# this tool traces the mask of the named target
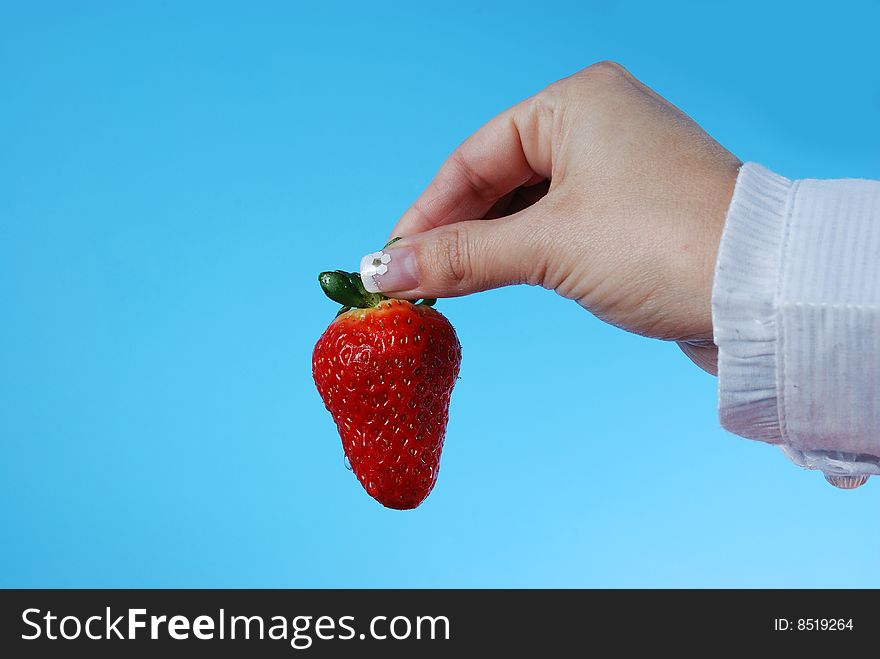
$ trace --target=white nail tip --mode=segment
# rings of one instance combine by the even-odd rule
[[[388,264],[391,260],[391,256],[381,250],[362,257],[360,264],[360,271],[361,279],[365,289],[369,292],[374,293],[380,292],[380,287],[377,278],[387,273],[388,269]]]

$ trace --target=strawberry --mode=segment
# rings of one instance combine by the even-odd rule
[[[320,273],[319,282],[327,295],[344,306],[317,342],[313,353],[312,370],[317,389],[337,425],[344,451],[352,470],[368,494],[387,507],[397,509],[414,509],[428,496],[436,482],[447,423],[450,396],[459,372],[461,348],[454,329],[447,319],[432,307],[434,299],[415,303],[366,292],[358,274],[336,271]]]

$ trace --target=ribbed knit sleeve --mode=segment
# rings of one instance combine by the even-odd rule
[[[750,162],[741,168],[726,220],[717,260],[712,299],[715,342],[719,349],[719,415],[723,427],[742,436],[782,445],[789,457],[802,466],[820,469],[832,477],[880,473],[880,182],[860,180],[789,180]]]

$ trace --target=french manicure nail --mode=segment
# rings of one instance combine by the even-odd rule
[[[361,279],[365,289],[371,293],[409,290],[418,286],[419,282],[418,266],[413,250],[404,247],[381,250],[367,255],[362,258],[360,264],[360,271]]]

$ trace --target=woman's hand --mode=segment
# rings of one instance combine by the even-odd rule
[[[740,162],[705,133],[696,123],[616,64],[602,62],[558,82],[492,119],[454,151],[425,191],[403,215],[391,235],[404,237],[380,253],[364,256],[361,271],[366,287],[404,298],[456,296],[521,282],[542,286],[574,300],[605,321],[639,334],[678,342],[693,361],[712,373],[715,369],[710,298],[716,252]]]

